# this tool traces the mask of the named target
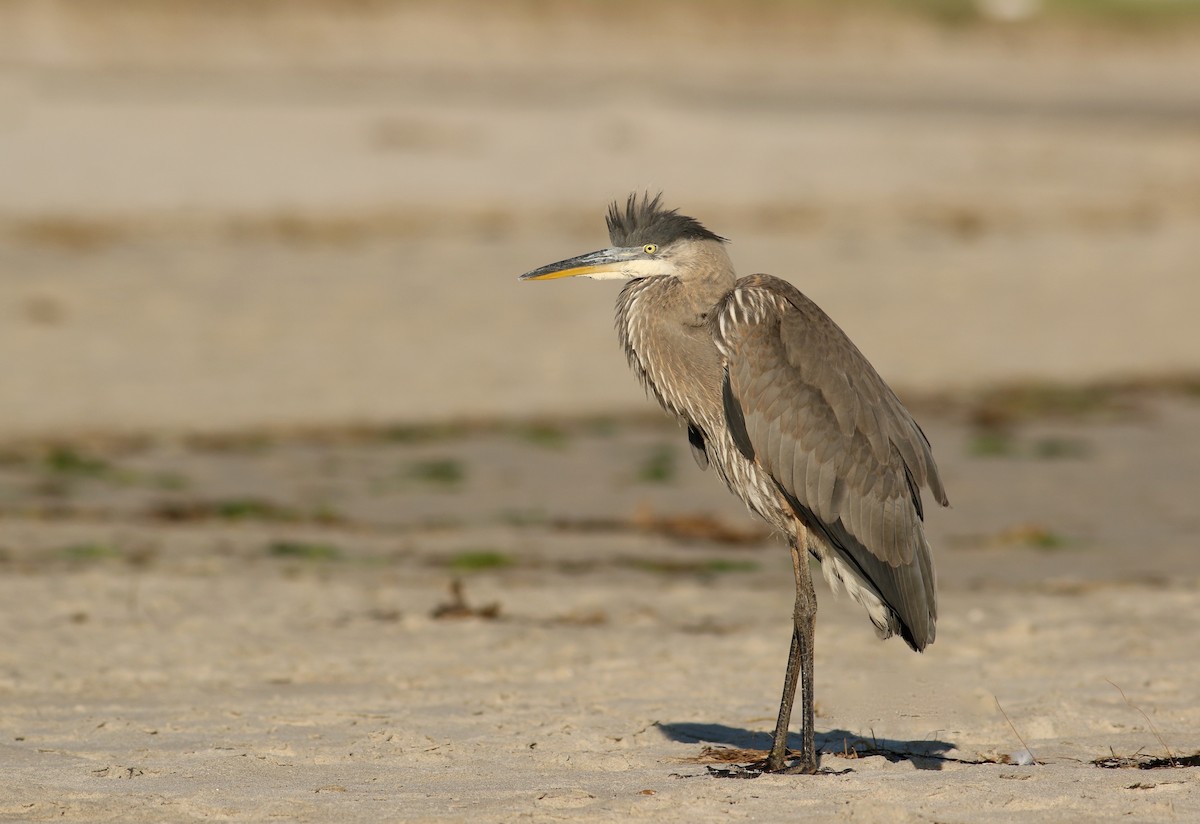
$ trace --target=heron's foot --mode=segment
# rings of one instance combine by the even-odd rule
[[[802,759],[798,762],[794,764],[770,771],[777,774],[792,775],[815,775],[818,771],[818,765],[817,761],[814,757],[811,761],[807,759]]]
[[[798,754],[793,752],[779,753],[772,752],[763,762],[758,762],[754,766],[766,773],[783,774],[802,774],[809,775],[818,773],[819,761],[814,750],[809,752]],[[795,763],[788,765],[789,757],[794,758],[799,754],[799,760]]]

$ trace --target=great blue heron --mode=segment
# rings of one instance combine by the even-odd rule
[[[521,276],[524,281],[576,276],[627,281],[616,302],[616,329],[631,367],[659,403],[685,423],[691,448],[702,468],[711,464],[732,491],[790,541],[796,589],[792,638],[778,719],[765,770],[811,774],[817,770],[813,724],[813,634],[817,603],[806,555],[815,555],[835,592],[840,586],[864,606],[881,639],[898,634],[917,652],[934,640],[936,615],[935,571],[923,527],[922,485],[945,507],[948,501],[926,437],[904,405],[847,336],[815,303],[786,281],[762,273],[738,279],[723,239],[694,219],[661,207],[660,197],[630,195],[623,210],[617,202],[608,208],[607,223],[612,247],[544,266]],[[797,763],[788,766],[787,735],[798,678],[802,686],[802,749]]]

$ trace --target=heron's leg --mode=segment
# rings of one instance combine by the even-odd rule
[[[786,764],[787,740],[791,715],[799,673],[800,645],[800,629],[794,626],[780,707],[772,745],[766,764],[767,771],[776,772],[783,770]]]
[[[812,774],[817,768],[814,741],[813,680],[813,650],[816,603],[816,598],[808,562],[805,537],[803,530],[797,545],[791,547],[796,589],[796,597],[793,617],[794,623],[782,698],[772,747],[766,763],[767,771]],[[797,685],[801,686],[802,717],[802,747],[800,761],[794,766],[785,768],[788,731]]]

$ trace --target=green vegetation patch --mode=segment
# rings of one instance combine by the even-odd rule
[[[62,446],[51,449],[45,457],[43,464],[46,470],[57,474],[90,477],[104,476],[112,471],[112,466],[107,461],[86,455],[68,446]]]
[[[1065,436],[1047,436],[1023,444],[1008,430],[981,429],[970,435],[967,444],[968,454],[977,457],[1031,457],[1042,460],[1085,459],[1090,457],[1092,451],[1090,443],[1084,438]]]
[[[989,543],[1001,545],[1021,546],[1038,550],[1049,551],[1061,549],[1067,546],[1069,542],[1066,536],[1039,523],[1028,523],[1014,526],[1004,531],[997,536]]]
[[[218,519],[231,521],[296,522],[307,522],[323,524],[336,524],[344,522],[344,517],[335,509],[328,505],[321,505],[307,511],[299,510],[263,499],[252,497],[209,500],[170,500],[158,502],[149,509],[151,516],[161,520],[182,522],[209,519]]]
[[[1033,453],[1035,457],[1042,459],[1078,459],[1088,457],[1091,451],[1088,441],[1080,438],[1064,437],[1046,437],[1038,440],[1033,444]]]
[[[1008,432],[982,431],[971,435],[968,444],[968,453],[973,456],[982,457],[1007,457],[1015,454],[1016,450],[1013,437]]]
[[[433,485],[448,487],[455,486],[462,483],[466,477],[466,471],[461,461],[453,458],[445,457],[413,462],[409,465],[405,474],[411,479]]]
[[[660,444],[652,449],[642,462],[637,473],[638,480],[647,483],[669,483],[674,479],[676,472],[675,449],[667,444]]]
[[[1038,419],[1062,419],[1071,420],[1128,418],[1137,408],[1135,387],[1116,384],[1065,385],[1043,382],[1030,382],[996,387],[982,392],[970,403],[969,418],[981,430],[999,430],[1019,422]]]
[[[1036,529],[1028,532],[1024,537],[1024,544],[1032,548],[1047,551],[1061,549],[1067,545],[1067,539],[1059,533],[1044,529]]]
[[[262,499],[248,497],[246,498],[234,498],[215,501],[211,504],[213,516],[229,520],[262,520],[283,521],[295,519],[295,513],[287,508]]]
[[[466,424],[447,422],[441,423],[415,424],[399,424],[388,426],[378,430],[376,437],[382,440],[402,444],[417,444],[462,438],[472,434],[472,428]]]
[[[565,427],[551,423],[541,422],[519,426],[515,429],[520,438],[530,443],[544,448],[555,449],[560,449],[566,446],[569,441],[569,436]]]
[[[458,553],[450,559],[448,564],[452,569],[460,571],[476,571],[509,567],[515,563],[512,557],[496,550],[469,550]]]
[[[1170,25],[1179,23],[1200,21],[1200,4],[1194,0],[1043,0],[1047,13],[1056,16],[1066,16],[1124,25]]]
[[[69,561],[93,561],[114,559],[122,556],[121,550],[113,545],[97,542],[83,542],[72,544],[59,548],[56,553],[59,558]]]
[[[340,559],[343,554],[340,549],[330,544],[315,542],[281,540],[273,542],[268,546],[268,554],[273,557],[305,560],[312,561],[328,561]]]
[[[1036,25],[1040,21],[1145,28],[1184,24],[1200,20],[1200,4],[1192,0],[1032,0],[1026,3],[988,4],[975,0],[871,0],[864,2],[859,1],[859,10],[873,6],[877,9],[920,16],[948,26],[957,26],[986,23],[996,20]],[[830,0],[806,0],[809,8],[834,7],[841,5]],[[989,5],[998,10],[989,12]]]

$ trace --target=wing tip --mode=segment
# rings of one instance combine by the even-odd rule
[[[872,620],[875,626],[877,636],[883,641],[898,634],[909,648],[918,653],[924,652],[927,646],[934,642],[936,635],[936,619],[933,615],[929,615],[923,627],[919,629],[906,623],[895,610],[889,608],[885,623],[876,622],[873,615]]]
[[[936,635],[935,619],[930,615],[925,632],[918,636],[914,631],[912,627],[902,623],[900,627],[900,633],[901,637],[912,650],[919,653],[924,651],[926,647],[934,642]]]

